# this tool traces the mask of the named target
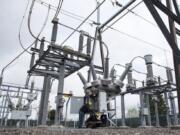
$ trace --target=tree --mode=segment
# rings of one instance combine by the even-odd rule
[[[139,116],[139,112],[134,106],[133,108],[129,108],[127,112],[127,117],[130,118],[135,118]]]
[[[55,110],[53,109],[49,111],[48,114],[48,119],[52,121],[56,120],[55,119]]]
[[[160,94],[157,95],[158,103],[158,108],[159,116],[167,115],[166,114],[167,108],[164,100],[162,95]],[[155,106],[154,105],[156,101],[154,100],[152,96],[150,96],[150,107],[151,115],[154,116],[155,116]]]

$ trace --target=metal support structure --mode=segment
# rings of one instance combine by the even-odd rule
[[[125,10],[137,0],[131,0],[131,1],[127,3],[124,7],[117,12],[111,17],[100,26],[99,29],[101,30],[106,26],[112,21],[121,13]]]
[[[160,127],[159,118],[158,105],[158,100],[157,96],[154,97],[155,103],[154,101],[155,113],[156,123],[156,127]]]
[[[172,120],[172,124],[175,125],[179,124],[178,123],[177,114],[176,113],[176,109],[174,97],[172,92],[169,92],[169,96],[171,109]]]
[[[174,61],[175,73],[176,80],[177,90],[178,101],[179,113],[180,115],[180,54],[179,52],[177,56],[174,52],[173,50],[173,57]],[[173,45],[176,46],[178,49],[179,51],[178,44],[176,34],[175,24],[173,20],[169,17],[169,24],[170,32],[172,40],[174,40],[175,44]],[[167,8],[171,11],[172,11],[172,7],[171,2],[170,0],[166,0]],[[174,120],[175,124],[177,124],[177,119]]]
[[[2,99],[0,111],[0,117],[2,120],[2,112],[5,99],[4,95],[3,97],[2,95]]]
[[[64,105],[63,98],[63,92],[64,86],[65,68],[64,64],[62,64],[61,66],[60,64],[59,71],[58,89],[56,102],[56,106],[55,119],[55,125],[60,125],[63,118],[63,103]]]
[[[149,95],[147,94],[145,95],[146,99],[145,97],[146,101],[146,105],[148,109],[148,114],[147,118],[148,124],[150,127],[152,125],[151,120],[150,106]]]
[[[146,5],[150,12],[153,17],[157,23],[159,27],[162,32],[162,33],[166,39],[173,51],[174,63],[176,79],[177,91],[178,103],[179,113],[180,115],[180,61],[180,51],[178,47],[176,36],[176,31],[174,22],[176,22],[180,24],[180,17],[176,16],[172,11],[171,1],[169,0],[166,1],[167,5],[167,7],[163,5],[160,1],[154,0],[144,0],[145,5]],[[154,5],[160,9],[161,10],[168,15],[169,21],[169,23],[170,33],[167,27],[159,14],[154,6]]]
[[[121,126],[123,127],[126,127],[125,116],[125,106],[124,99],[124,95],[121,95],[121,114],[122,118],[121,116],[122,124]]]
[[[8,100],[8,91],[7,93],[4,104],[2,112],[1,122],[0,125],[3,126],[4,119],[5,117],[4,118],[5,114],[6,110],[7,110]]]
[[[38,120],[38,125],[46,125],[46,122],[48,114],[48,104],[50,89],[51,77],[49,76],[45,76],[44,79],[43,90],[41,94],[41,98],[39,111]]]
[[[142,127],[146,126],[146,121],[144,113],[144,96],[143,92],[141,92],[139,93],[140,99],[140,117],[141,125]]]
[[[170,117],[169,111],[170,113],[168,101],[168,97],[167,92],[164,92],[164,98],[166,106],[166,116],[167,126],[170,127],[171,125],[170,118],[169,115]]]
[[[103,71],[104,71],[105,62],[103,61],[105,61],[104,56],[104,51],[103,47],[102,38],[101,29],[98,29],[98,36],[100,48],[101,59]]]

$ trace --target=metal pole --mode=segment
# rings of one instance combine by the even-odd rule
[[[65,121],[64,119],[65,123],[65,128],[67,125],[67,118],[68,114],[67,116],[68,110],[68,106],[70,99],[70,97],[68,97],[68,99],[66,103],[66,108],[65,117]]]
[[[121,111],[122,119],[121,117],[122,121],[122,126],[125,127],[126,126],[125,119],[125,106],[124,99],[124,95],[125,94],[121,95]]]
[[[100,48],[101,59],[103,71],[104,71],[105,64],[104,59],[104,51],[102,41],[102,36],[100,28],[98,31],[99,34],[98,35]]]
[[[155,108],[155,112],[156,122],[156,127],[159,127],[160,126],[159,122],[159,118],[158,105],[158,100],[156,95],[155,99],[155,103],[154,104]]]
[[[1,121],[2,120],[2,116],[1,118],[3,108],[4,102],[5,97],[3,95],[2,98],[2,102],[0,112]]]
[[[173,125],[177,125],[178,124],[176,112],[175,101],[174,100],[173,93],[171,92],[169,92],[169,96],[170,100],[171,110],[173,117]]]
[[[151,120],[151,115],[150,108],[149,95],[146,95],[146,100],[148,111],[148,121],[150,127],[152,125]]]
[[[168,97],[167,92],[164,92],[164,96],[166,107],[166,114],[167,126],[170,127],[171,125],[169,114],[169,110]]]
[[[62,65],[60,65],[59,70],[59,78],[58,89],[57,96],[56,105],[55,120],[55,124],[58,125],[59,125],[63,118],[63,94],[64,82],[65,72],[65,68],[64,64]]]
[[[140,112],[141,116],[140,115],[141,119],[140,117],[141,120],[141,124],[142,128],[144,126],[146,126],[146,122],[144,114],[144,96],[142,92],[139,93],[140,99],[140,110],[141,114]]]
[[[50,76],[45,76],[44,79],[43,90],[41,94],[41,99],[39,111],[38,121],[38,125],[46,125],[46,121],[48,113],[48,102],[50,90],[50,86],[51,78]]]
[[[97,7],[99,7],[97,10],[97,24],[100,24],[100,6],[99,8],[100,2],[97,0],[96,0],[97,4]]]
[[[8,96],[7,94],[5,100],[5,101],[2,113],[1,124],[0,122],[1,126],[3,126],[4,116],[7,104]],[[8,92],[7,93],[8,95]]]

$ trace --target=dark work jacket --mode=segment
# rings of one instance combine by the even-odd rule
[[[86,113],[91,113],[92,111],[87,105],[83,105],[80,109],[81,112]]]

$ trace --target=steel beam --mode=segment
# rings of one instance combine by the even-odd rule
[[[159,27],[162,32],[162,33],[166,39],[172,49],[175,53],[177,55],[179,55],[180,52],[179,51],[178,47],[177,47],[175,42],[172,38],[167,27],[166,26],[164,22],[155,8],[151,0],[144,0],[145,5],[146,5],[150,12],[153,17],[157,23]]]
[[[157,23],[163,34],[173,51],[174,63],[176,79],[177,89],[178,102],[179,114],[180,112],[180,52],[177,44],[176,33],[174,21],[175,21],[180,24],[180,20],[179,17],[173,15],[171,9],[172,11],[171,2],[168,0],[167,1],[167,7],[166,7],[160,2],[156,0],[144,0],[145,5],[146,5],[153,17]],[[170,33],[164,22],[155,8],[153,4],[154,4],[163,10],[165,11],[168,16],[169,19]]]
[[[180,53],[178,53],[178,55],[173,51],[174,66],[175,68],[175,74],[177,89],[177,94],[179,113],[180,115]],[[173,20],[169,17],[168,16],[169,20],[169,25],[171,37],[174,42],[175,42],[174,45],[175,46],[178,48],[178,52],[179,51],[177,39],[176,34],[176,32],[174,20]],[[170,0],[166,0],[167,6],[167,8],[171,11],[172,11],[172,7],[171,2]]]
[[[63,103],[64,105],[63,100],[63,93],[62,95],[64,87],[64,86],[65,68],[64,64],[62,64],[61,66],[60,64],[59,71],[59,78],[57,95],[56,104],[55,120],[55,125],[60,125],[61,122],[63,118]]]
[[[172,10],[168,8],[164,5],[162,4],[163,3],[158,0],[150,0],[148,1],[152,1],[152,2],[157,8],[158,6],[158,10],[159,9],[163,12],[174,21],[176,21],[180,26],[180,16],[175,15],[172,11]]]

